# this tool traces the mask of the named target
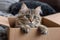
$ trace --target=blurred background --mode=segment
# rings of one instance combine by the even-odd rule
[[[19,0],[22,1],[39,1],[47,3],[53,7],[57,12],[60,12],[60,0]]]

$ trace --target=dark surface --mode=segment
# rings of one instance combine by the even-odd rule
[[[60,5],[60,0],[19,0],[22,1],[38,1],[42,2],[47,3],[53,7],[57,12],[60,12],[60,7],[59,3]]]
[[[8,40],[8,34],[7,36],[8,29],[7,31],[8,27],[4,25],[0,25],[0,40]]]
[[[29,8],[33,9],[34,7],[34,9],[39,6],[43,7],[42,8],[43,13],[40,15],[44,16],[52,14],[56,12],[51,6],[45,3],[36,1],[24,1],[24,2],[28,7]],[[22,3],[23,2],[17,2],[19,3],[15,3],[10,6],[9,11],[11,13],[14,15],[17,14],[21,7]]]

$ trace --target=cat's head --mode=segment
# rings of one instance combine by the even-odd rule
[[[32,9],[30,9],[26,6],[27,5],[23,3],[20,10],[19,11],[20,17],[23,16],[27,18],[29,18],[27,19],[31,21],[31,22],[35,19],[39,19],[40,15],[41,12],[42,14],[41,6],[36,7],[38,8]]]

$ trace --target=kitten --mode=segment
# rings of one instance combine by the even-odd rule
[[[15,16],[17,16],[16,21],[16,26],[14,27],[18,27],[19,29],[19,27],[26,33],[28,33],[31,27],[32,28],[36,28],[40,29],[42,34],[47,34],[47,27],[42,25],[41,22],[42,17],[38,14],[41,13],[42,13],[41,7],[40,6],[35,9],[30,9],[23,3],[20,10],[19,9],[19,13]]]

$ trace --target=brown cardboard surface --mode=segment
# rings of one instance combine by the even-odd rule
[[[14,17],[10,17],[8,18],[10,26],[13,27],[14,27],[16,18]]]
[[[21,33],[19,28],[10,28],[10,31],[9,40],[60,40],[60,28],[48,28],[48,34],[46,35],[37,35],[37,31],[34,27],[34,29],[32,28],[28,34],[23,34]]]
[[[8,18],[0,16],[0,24],[5,25],[10,27],[9,23]]]
[[[43,24],[49,27],[60,27],[60,13],[57,13],[55,14],[43,17],[42,21],[42,25]]]

